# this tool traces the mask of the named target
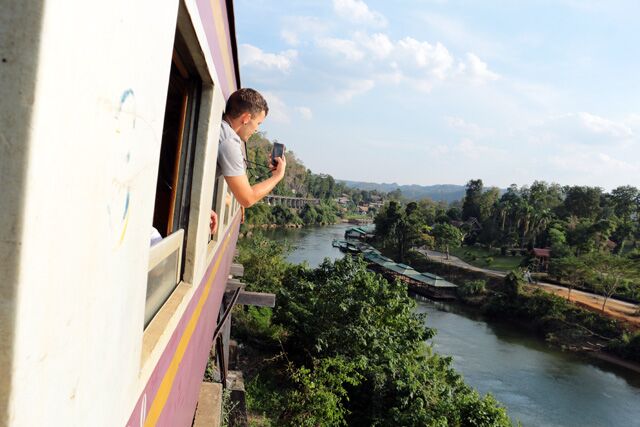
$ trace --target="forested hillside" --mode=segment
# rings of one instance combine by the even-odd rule
[[[347,187],[356,189],[373,191],[373,190],[386,193],[398,193],[396,194],[410,200],[418,200],[428,198],[434,201],[439,201],[452,202],[461,200],[465,194],[465,187],[461,185],[444,184],[424,186],[418,185],[400,185],[396,183],[386,184],[388,183],[375,183],[343,180],[339,182],[344,183]]]
[[[347,218],[351,216],[365,216],[375,214],[376,208],[369,210],[369,203],[375,201],[379,203],[383,200],[384,194],[375,190],[360,190],[347,187],[344,183],[336,181],[331,175],[314,173],[306,167],[293,151],[286,150],[287,167],[285,177],[275,188],[271,194],[277,195],[320,199],[320,205],[307,204],[302,210],[298,211],[282,206],[268,206],[264,204],[258,204],[247,210],[247,223],[254,225],[272,224],[279,225],[305,225],[334,223],[340,218]],[[270,176],[269,169],[267,163],[273,144],[264,133],[256,133],[250,139],[247,145],[248,172],[250,183],[254,184]],[[363,210],[366,205],[366,214],[362,214]]]

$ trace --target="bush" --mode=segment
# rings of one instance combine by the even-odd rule
[[[486,281],[482,280],[467,280],[457,287],[457,293],[461,298],[466,298],[470,297],[484,294],[486,291]]]
[[[523,280],[522,271],[518,270],[513,270],[505,276],[503,284],[504,290],[507,296],[513,299],[517,297],[521,291]]]
[[[488,266],[492,265],[494,261],[494,258],[490,256],[488,256],[485,258],[485,262],[487,265]]]
[[[633,333],[625,333],[618,339],[612,341],[607,348],[614,353],[622,357],[636,362],[640,362],[640,331]]]

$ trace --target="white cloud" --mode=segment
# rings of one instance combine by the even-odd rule
[[[302,106],[295,108],[298,113],[305,119],[307,120],[311,120],[313,116],[312,111],[310,108]]]
[[[640,126],[640,114],[636,113],[632,113],[627,116],[624,122],[626,124],[631,127],[633,127]]]
[[[502,152],[494,148],[484,145],[479,144],[468,138],[463,138],[458,144],[454,146],[452,151],[470,159],[476,160],[480,159],[485,162],[491,162],[497,155],[502,154]]]
[[[287,29],[283,29],[280,34],[282,39],[288,44],[292,46],[297,46],[299,43],[299,38],[297,33],[291,30]]]
[[[488,136],[494,134],[493,130],[484,128],[475,123],[469,122],[459,117],[445,117],[445,121],[449,127],[466,135],[476,138]]]
[[[585,175],[593,182],[601,185],[616,181],[620,182],[624,182],[625,177],[629,177],[629,184],[640,172],[640,161],[626,161],[615,158],[608,154],[598,151],[581,150],[568,152],[561,154],[554,154],[548,158],[549,163],[559,169],[568,176]]]
[[[354,62],[362,60],[364,57],[364,52],[360,49],[354,41],[345,39],[331,38],[319,38],[316,42],[317,45],[332,54],[342,56],[349,61]]]
[[[608,119],[584,112],[578,113],[578,115],[584,126],[590,131],[596,134],[606,135],[616,139],[627,139],[633,137],[633,132],[625,125],[621,123],[617,123]]]
[[[375,81],[368,79],[364,80],[351,81],[346,88],[338,90],[335,96],[337,101],[343,103],[350,101],[354,97],[365,93],[371,90],[375,85]]]
[[[552,142],[556,141],[565,143],[569,143],[585,145],[601,145],[622,144],[637,140],[638,137],[626,123],[609,119],[585,112],[566,114],[552,118],[542,123],[541,127],[549,136]]]
[[[425,41],[419,41],[410,37],[406,37],[398,42],[397,47],[401,56],[408,59],[416,66],[421,69],[426,70],[428,74],[433,76],[441,80],[445,79],[454,62],[453,56],[449,52],[440,42],[433,45]]]
[[[306,36],[316,37],[326,33],[329,29],[329,25],[323,20],[314,16],[287,16],[282,19],[283,30],[295,35],[299,40]]]
[[[292,64],[292,60],[297,57],[297,50],[287,50],[277,54],[264,52],[260,48],[247,44],[240,44],[240,62],[242,66],[253,67],[264,69],[275,69],[285,73],[289,71]]]
[[[291,120],[288,112],[288,108],[282,99],[272,92],[267,91],[263,91],[262,94],[266,100],[268,104],[269,108],[269,112],[268,116],[269,120],[279,123],[290,123]]]
[[[422,19],[437,38],[445,43],[461,50],[471,50],[481,52],[483,56],[499,57],[503,57],[507,54],[503,45],[497,42],[487,35],[472,30],[468,22],[451,18],[450,16],[430,12],[418,14],[418,19]]]
[[[351,22],[359,24],[370,25],[376,27],[383,27],[387,25],[387,21],[385,17],[378,12],[370,10],[367,4],[361,0],[333,0],[333,7],[338,16]]]
[[[372,54],[376,59],[383,59],[389,56],[392,52],[394,48],[394,45],[386,34],[378,33],[371,35],[365,33],[359,32],[354,35],[354,40]]]
[[[477,83],[484,83],[490,81],[497,80],[499,77],[499,75],[489,70],[487,64],[481,60],[478,56],[472,53],[468,53],[466,54],[468,66],[464,68],[469,70],[469,76],[471,80]]]

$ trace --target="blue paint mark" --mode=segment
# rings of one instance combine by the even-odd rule
[[[120,99],[120,103],[118,111],[122,113],[122,107],[128,98],[131,97],[135,100],[135,96],[134,91],[130,88],[123,92]],[[134,113],[133,126],[132,126],[135,130],[135,111]]]
[[[125,219],[129,208],[130,196],[130,191],[131,190],[127,189],[127,193],[124,210],[122,220],[124,220]]]
[[[123,105],[129,96],[135,97],[134,92],[132,89],[127,89],[122,93],[120,101],[119,111],[121,111]]]

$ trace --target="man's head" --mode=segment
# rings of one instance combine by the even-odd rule
[[[248,88],[242,88],[231,94],[227,102],[225,112],[225,116],[230,125],[242,140],[247,141],[252,134],[256,131],[268,113],[268,106],[266,100],[256,90]]]

